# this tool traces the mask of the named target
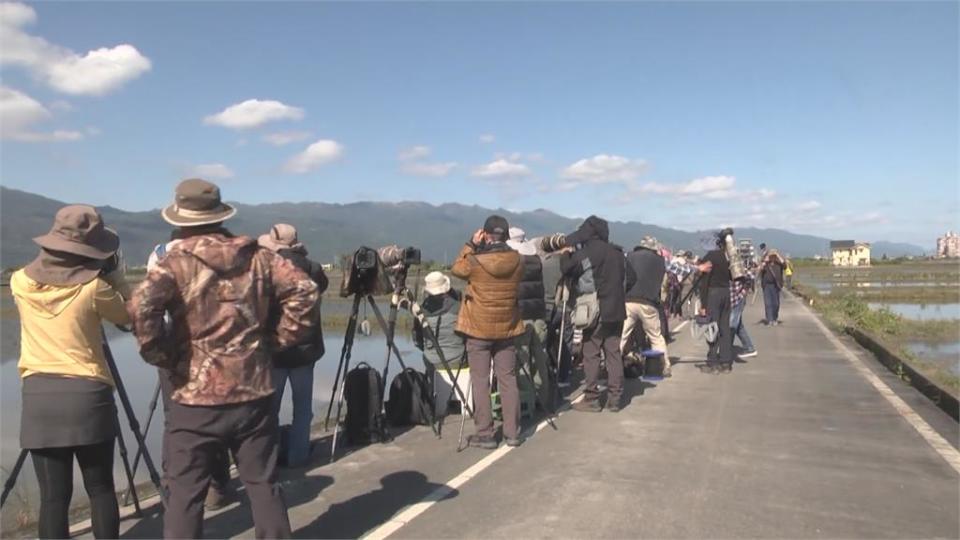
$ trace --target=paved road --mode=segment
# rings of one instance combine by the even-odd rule
[[[684,330],[670,353],[682,358],[672,379],[654,384],[629,381],[630,404],[619,414],[564,413],[558,421],[559,430],[542,429],[521,448],[492,454],[478,450],[454,451],[457,424],[448,424],[445,438],[438,442],[426,428],[410,430],[391,444],[361,448],[332,465],[320,464],[312,470],[286,474],[285,481],[295,535],[302,538],[371,536],[375,538],[523,537],[604,538],[647,537],[883,538],[960,537],[960,474],[944,457],[956,459],[957,424],[860,352],[855,353],[883,381],[934,430],[951,442],[940,454],[826,335],[806,308],[790,297],[783,306],[784,325],[776,328],[757,327],[761,306],[751,306],[746,319],[761,356],[736,365],[731,375],[704,375],[694,368],[705,352]],[[207,537],[253,536],[247,506],[235,505],[207,519]],[[124,537],[153,537],[160,533],[156,519],[124,521]],[[440,502],[414,505],[431,494]]]

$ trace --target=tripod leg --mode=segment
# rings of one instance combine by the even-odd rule
[[[102,345],[105,359],[115,384],[116,389],[134,437],[142,452],[143,458],[152,482],[156,489],[158,494],[163,494],[159,475],[153,461],[145,440],[141,432],[140,427],[119,373],[105,334],[101,326]],[[160,497],[161,507],[164,503],[162,496]]]
[[[388,348],[393,351],[402,370],[406,371],[407,368],[402,358],[402,356],[392,337],[392,332],[388,338]],[[379,323],[385,332],[390,332],[389,327],[385,322],[382,314],[372,297],[368,298],[373,311]],[[440,435],[435,424],[435,416],[432,410],[427,411],[430,416],[429,420],[432,428],[435,434]],[[384,393],[387,382],[386,377],[391,355],[388,350],[387,364],[384,368],[382,385],[384,386]],[[395,314],[391,313],[393,320],[394,330],[396,325]],[[442,362],[446,363],[441,351],[438,356],[440,357]],[[421,392],[427,390],[420,385],[423,385],[422,380],[419,386]],[[397,308],[391,306],[392,311]]]
[[[330,463],[334,463],[336,456],[336,450],[338,441],[339,427],[344,397],[344,392],[347,375],[349,368],[350,355],[348,350],[345,360],[343,375],[343,379],[339,384],[339,394],[337,400],[337,420],[335,424],[334,432],[332,441]]]
[[[27,449],[22,449],[12,470],[8,478],[5,482],[2,494],[0,497],[0,509],[4,505],[10,493],[13,489],[20,471],[29,452]]]
[[[119,411],[116,411],[115,424],[117,434],[116,438],[119,452],[128,482],[128,491],[132,496],[132,500],[134,505],[136,517],[142,517],[142,510],[140,504],[139,497],[136,491],[135,479],[129,461],[126,445],[122,435],[119,419]]]
[[[465,425],[466,413],[470,411],[470,406],[467,400],[471,399],[472,393],[472,384],[467,391],[466,399],[463,403],[463,407],[461,407],[461,419],[458,438],[457,451],[458,452],[462,451],[463,435]],[[472,418],[472,413],[470,415]]]
[[[144,428],[144,438],[149,431],[160,395],[161,387],[159,379],[148,407],[149,413]],[[142,455],[142,449],[139,447],[137,452],[135,455],[132,470],[135,478]],[[124,493],[122,500],[124,505],[130,504],[129,503],[131,492],[129,489]]]
[[[537,392],[535,383],[526,366],[524,361],[521,359],[519,363],[522,374],[527,380],[534,394],[536,400],[544,411],[546,415],[546,419],[548,423],[554,430],[558,429],[549,410],[542,401],[538,392]],[[533,341],[531,338],[528,348],[528,350],[532,351]],[[532,360],[532,352],[527,356]]]
[[[355,334],[361,296],[359,294],[355,294],[353,303],[346,331],[344,335],[344,342],[342,348],[340,360],[331,392],[331,396],[324,424],[325,432],[329,429],[328,425],[339,382],[344,364],[344,359],[350,354]],[[336,421],[339,422],[339,416]]]

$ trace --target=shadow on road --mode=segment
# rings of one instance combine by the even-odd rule
[[[417,502],[442,486],[428,481],[424,474],[414,471],[400,471],[381,478],[381,488],[373,491],[330,506],[328,510],[311,523],[293,532],[293,538],[357,538],[388,520],[401,509]],[[443,499],[455,497],[460,493],[456,490],[450,490]]]

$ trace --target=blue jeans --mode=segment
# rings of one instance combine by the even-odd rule
[[[735,337],[739,337],[745,351],[754,351],[754,346],[747,330],[746,326],[743,322],[742,317],[746,305],[746,301],[744,298],[740,303],[732,308],[730,319],[730,327]]]
[[[313,416],[312,410],[313,398],[314,363],[303,367],[289,369],[279,368],[273,368],[272,373],[274,388],[274,410],[279,414],[286,383],[289,379],[292,393],[293,409],[293,419],[289,434],[289,442],[287,450],[287,465],[292,466],[299,466],[306,462],[310,454],[310,433]]]
[[[774,285],[763,285],[764,302],[765,306],[766,322],[771,323],[779,320],[780,302],[780,289]]]

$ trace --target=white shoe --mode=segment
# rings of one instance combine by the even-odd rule
[[[737,355],[741,358],[749,358],[758,356],[758,352],[754,349],[755,350],[747,351],[744,352]]]

